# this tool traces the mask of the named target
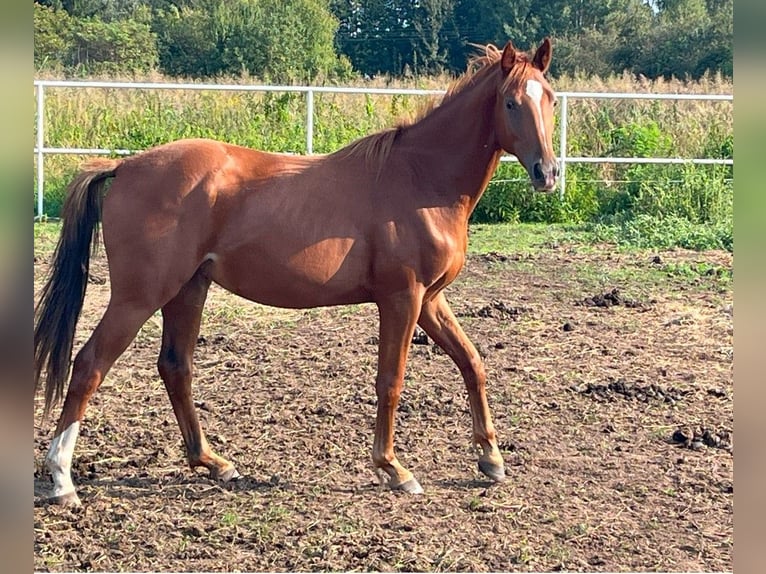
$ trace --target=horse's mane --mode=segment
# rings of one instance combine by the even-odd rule
[[[354,141],[337,152],[345,156],[359,156],[369,165],[377,165],[379,171],[388,157],[397,138],[410,126],[422,120],[436,109],[454,98],[479,79],[484,77],[502,57],[502,51],[492,44],[484,45],[470,44],[479,51],[469,59],[466,71],[450,84],[442,98],[438,102],[434,99],[429,100],[414,119],[402,119],[393,127],[387,128]],[[517,61],[526,65],[514,65],[505,83],[513,83],[523,76],[526,68],[530,61],[526,54],[517,51]]]

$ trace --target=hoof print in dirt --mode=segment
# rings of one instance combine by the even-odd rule
[[[642,302],[625,298],[616,287],[611,290],[602,294],[597,294],[586,298],[576,303],[578,305],[593,307],[598,307],[607,308],[615,306],[623,306],[629,308],[645,309],[646,307]]]
[[[699,427],[680,427],[674,431],[671,437],[672,442],[677,443],[687,448],[694,450],[701,450],[705,448],[715,448],[725,450],[732,450],[732,434],[730,430],[722,429],[715,429]]]
[[[600,402],[614,401],[618,397],[629,400],[635,400],[646,403],[654,402],[674,404],[683,398],[688,392],[671,387],[665,388],[656,384],[643,385],[636,383],[627,382],[623,379],[618,379],[605,384],[588,383],[583,386],[572,387],[573,390]]]

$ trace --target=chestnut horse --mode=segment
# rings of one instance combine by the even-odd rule
[[[479,354],[458,323],[442,292],[457,276],[465,262],[469,218],[505,151],[518,157],[536,190],[551,191],[559,171],[552,147],[555,96],[544,75],[551,61],[551,42],[546,38],[532,55],[518,50],[509,41],[502,51],[491,45],[471,62],[468,71],[451,86],[444,98],[416,121],[367,136],[331,154],[303,156],[262,152],[212,140],[188,139],[161,145],[124,159],[99,159],[86,164],[70,185],[63,210],[63,228],[35,316],[35,393],[45,375],[45,413],[62,398],[71,367],[71,379],[46,462],[53,479],[52,501],[63,504],[80,504],[70,473],[73,452],[88,401],[145,322],[160,308],[164,324],[158,366],[182,434],[190,467],[205,466],[212,477],[225,482],[239,476],[233,464],[212,451],[201,428],[191,396],[192,360],[207,292],[212,281],[245,299],[292,309],[374,302],[379,311],[379,344],[376,382],[377,408],[372,455],[373,466],[392,488],[419,494],[423,488],[394,455],[394,424],[410,342],[417,324],[450,356],[461,372],[468,392],[474,442],[480,447],[479,470],[496,482],[506,476],[485,392],[486,375]],[[90,255],[98,240],[99,221],[109,266],[111,296],[103,317],[70,366],[75,327],[84,301]]]

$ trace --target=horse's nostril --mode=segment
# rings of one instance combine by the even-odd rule
[[[536,163],[533,168],[533,174],[536,179],[543,179],[544,175],[540,163]]]

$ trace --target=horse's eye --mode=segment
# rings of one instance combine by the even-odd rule
[[[512,99],[511,101],[510,98],[508,101],[507,99],[505,105],[508,110],[511,110],[515,108],[515,104]]]

